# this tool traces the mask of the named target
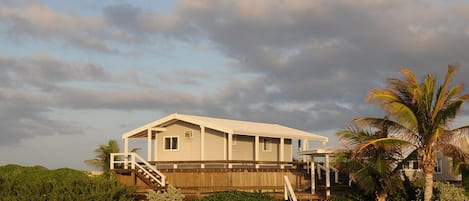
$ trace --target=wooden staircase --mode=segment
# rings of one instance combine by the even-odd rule
[[[143,182],[144,182],[147,188],[154,189],[166,189],[166,176],[145,160],[137,154],[132,152],[133,153],[111,153],[110,169],[113,171],[116,169],[119,169],[118,173],[131,173],[131,175],[135,175],[136,178],[132,178],[132,184],[135,185],[136,183],[135,179],[138,178]]]
[[[143,167],[147,170],[145,171],[142,169],[137,169],[136,172],[136,176],[138,177],[147,184],[148,187],[154,189],[164,189],[166,185],[162,185],[157,181],[161,180],[161,175],[156,172],[150,168]]]

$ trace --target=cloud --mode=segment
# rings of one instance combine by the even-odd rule
[[[168,84],[175,85],[183,85],[194,86],[201,85],[202,80],[203,81],[209,80],[213,77],[208,73],[204,72],[195,70],[190,70],[187,69],[183,70],[176,70],[172,72],[168,73],[157,73],[156,76],[159,80],[160,82],[164,82]]]
[[[51,114],[57,109],[106,109],[129,110],[155,108],[161,106],[169,107],[176,105],[186,105],[192,99],[190,94],[168,91],[136,91],[121,88],[120,86],[134,87],[140,87],[142,82],[138,74],[131,78],[123,75],[128,75],[132,70],[121,73],[103,68],[96,64],[87,62],[72,62],[58,59],[50,55],[44,54],[36,54],[28,57],[20,58],[4,56],[0,55],[0,126],[2,127],[0,145],[16,144],[27,138],[44,135],[62,135],[83,133],[85,129],[70,120],[54,119]]]
[[[74,123],[50,118],[47,114],[51,109],[47,107],[48,103],[48,99],[40,95],[32,93],[28,91],[10,90],[0,89],[0,126],[2,130],[0,133],[1,138],[0,143],[1,146],[13,146],[25,139],[43,135],[58,135],[79,134],[83,132],[80,127],[73,124]]]
[[[41,90],[51,90],[61,84],[73,81],[109,81],[113,79],[111,74],[101,67],[98,67],[96,64],[84,62],[78,62],[72,63],[61,61],[50,55],[46,54],[38,54],[25,58],[16,58],[0,57],[0,71],[2,75],[0,81],[1,82],[10,87],[19,87],[38,88]]]
[[[19,41],[24,37],[28,38],[44,40],[54,42],[64,42],[64,46],[71,46],[75,48],[79,48],[101,52],[120,52],[109,45],[106,39],[126,40],[126,36],[111,30],[106,30],[106,26],[100,18],[85,16],[77,14],[63,13],[56,12],[45,5],[37,3],[28,4],[20,6],[7,6],[0,8],[0,22],[7,26],[7,32],[9,38]]]
[[[67,13],[40,3],[34,3],[14,6],[10,3],[0,9],[0,22],[4,25],[9,37],[24,43],[23,38],[31,38],[62,43],[70,48],[114,55],[120,55],[125,58],[132,57],[121,52],[138,52],[141,58],[146,58],[154,52],[161,51],[159,43],[181,43],[193,45],[208,44],[227,61],[226,79],[221,86],[214,86],[212,90],[202,92],[200,87],[214,80],[216,76],[205,71],[182,69],[168,70],[131,67],[119,72],[98,62],[66,61],[44,53],[21,58],[0,57],[0,80],[2,96],[0,104],[7,108],[6,104],[21,100],[29,100],[34,121],[39,122],[50,120],[44,114],[52,108],[84,109],[141,110],[157,110],[163,113],[180,112],[285,124],[305,130],[321,131],[341,128],[353,118],[359,116],[379,116],[383,113],[374,106],[365,104],[363,100],[370,89],[383,86],[387,76],[399,77],[398,70],[402,67],[408,67],[420,77],[431,72],[442,78],[447,63],[459,63],[463,66],[454,82],[465,81],[465,77],[469,72],[467,57],[469,50],[469,34],[467,4],[458,2],[344,0],[340,1],[219,1],[211,0],[195,1],[187,0],[178,2],[167,11],[135,4],[108,3],[96,14],[88,16],[84,13]],[[31,129],[35,128],[33,123],[22,123],[23,127]],[[17,131],[25,136],[32,135],[25,131]],[[14,118],[20,123],[24,115]],[[57,126],[66,127],[67,123],[63,122]]]
[[[341,127],[357,115],[380,115],[379,110],[374,106],[365,104],[363,100],[369,90],[383,85],[387,76],[399,77],[398,70],[402,67],[407,67],[416,72],[420,77],[428,73],[435,73],[439,77],[443,77],[447,63],[459,63],[468,65],[466,53],[469,49],[468,27],[463,23],[468,17],[462,13],[463,8],[457,8],[458,3],[418,2],[396,1],[391,2],[377,1],[271,1],[257,1],[246,6],[248,1],[182,1],[176,7],[173,14],[179,16],[181,26],[186,24],[183,19],[188,21],[207,39],[213,42],[226,56],[235,61],[237,70],[258,75],[253,81],[234,82],[217,94],[213,94],[216,109],[207,108],[204,112],[217,114],[226,117],[234,116],[243,119],[261,120],[266,119],[275,122],[284,122],[309,130],[325,130]],[[286,103],[307,104],[314,101],[317,106],[306,109],[286,110],[278,106]],[[457,80],[462,80],[460,76],[469,71],[463,68]],[[264,89],[271,87],[276,90],[270,92]],[[343,103],[353,106],[344,109]],[[183,32],[173,36],[177,39]]]

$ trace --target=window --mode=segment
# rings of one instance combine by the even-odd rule
[[[165,145],[164,143],[165,150],[177,150],[178,148],[178,137],[165,137],[164,140]]]
[[[263,151],[271,151],[271,139],[269,138],[263,138]]]
[[[419,164],[417,160],[413,160],[412,163],[414,164],[412,166],[414,170],[420,169],[419,168]]]
[[[407,162],[403,164],[403,169],[410,169],[410,163],[412,162]]]
[[[435,173],[441,174],[442,172],[442,159],[437,159],[436,163],[437,161],[437,163],[435,167]]]

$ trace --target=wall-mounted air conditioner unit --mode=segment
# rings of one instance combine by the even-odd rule
[[[194,136],[193,135],[192,131],[186,131],[185,134],[185,138],[190,139]]]

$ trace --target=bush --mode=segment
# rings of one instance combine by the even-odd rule
[[[445,182],[435,182],[434,185],[434,198],[435,200],[444,201],[462,201],[469,200],[469,197],[466,196],[464,188],[455,186],[455,185]]]
[[[150,201],[183,201],[183,200],[185,196],[179,192],[179,190],[174,187],[175,186],[169,185],[167,190],[165,191],[159,191],[149,190],[147,195],[147,199]]]
[[[339,195],[334,195],[331,197],[331,201],[366,201],[372,199],[360,194],[346,193],[347,194]]]
[[[252,193],[248,192],[234,191],[228,191],[226,192],[218,192],[211,194],[210,195],[199,200],[197,201],[281,201],[276,199],[265,193],[257,192]]]
[[[0,166],[0,200],[11,201],[9,200],[38,201],[67,201],[90,200],[117,201],[123,201],[132,200],[133,189],[126,186],[113,179],[108,179],[101,177],[90,177],[84,172],[76,170],[65,168],[54,170],[50,170],[40,166],[28,167],[24,167],[16,165],[8,165],[4,166]]]
[[[419,181],[410,181],[404,174],[403,188],[395,191],[389,194],[387,198],[388,201],[406,201],[410,200],[414,201],[418,201],[423,199],[423,193],[421,193],[423,188],[423,183]],[[356,184],[352,183],[350,190],[343,194],[336,194],[331,196],[331,201],[361,201],[376,200],[376,195],[368,193],[368,194],[364,191]]]

